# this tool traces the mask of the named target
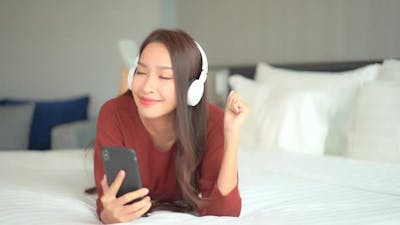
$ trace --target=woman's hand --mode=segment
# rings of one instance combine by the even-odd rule
[[[131,221],[140,217],[144,214],[150,209],[151,205],[150,197],[146,196],[149,192],[147,188],[142,188],[135,191],[130,192],[123,195],[118,198],[116,196],[119,189],[123,181],[125,176],[125,172],[121,170],[118,174],[113,183],[109,187],[106,178],[106,176],[104,176],[101,182],[103,193],[101,200],[103,207],[103,209],[100,215],[101,221],[106,224],[115,223],[126,222]],[[143,198],[139,201],[135,202],[131,204],[126,204],[134,200],[139,198]]]
[[[241,96],[237,92],[233,91],[231,91],[228,96],[226,105],[225,110],[224,126],[225,134],[228,135],[232,134],[235,135],[239,135],[241,127],[242,127],[244,123],[250,112],[250,110],[247,104],[242,100]]]

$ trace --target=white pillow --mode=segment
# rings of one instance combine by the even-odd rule
[[[400,60],[392,59],[386,59],[388,60],[384,60],[384,61],[381,68],[378,79],[381,80],[385,80],[400,81]]]
[[[262,84],[256,82],[239,75],[234,75],[229,78],[229,83],[233,89],[239,92],[252,109],[252,113],[243,128],[241,134],[241,145],[246,149],[281,150],[286,151],[320,155],[324,153],[324,146],[327,129],[328,96],[323,92],[312,90],[292,90],[276,86],[270,83]]]
[[[393,162],[400,163],[400,81],[376,81],[361,86],[357,94],[356,108],[354,117],[355,117],[351,130],[351,134],[349,138],[349,147],[347,155],[354,158],[378,161]]]
[[[329,154],[343,154],[347,145],[347,133],[352,112],[352,106],[354,103],[354,97],[359,85],[365,82],[375,80],[378,74],[380,66],[379,64],[372,64],[353,70],[341,72],[325,72],[299,71],[277,68],[264,63],[258,63],[255,77],[258,82],[268,83],[272,83],[288,89],[311,90],[317,90],[325,93],[331,98],[329,112],[329,126],[325,146],[325,152]]]
[[[134,65],[136,58],[138,55],[138,48],[136,42],[132,40],[128,39],[118,40],[118,47],[121,58],[125,67],[129,69],[130,68]]]

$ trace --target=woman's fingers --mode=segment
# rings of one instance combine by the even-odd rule
[[[102,205],[107,205],[106,203],[116,199],[116,196],[120,187],[125,176],[125,173],[122,169],[117,175],[110,187],[108,184],[106,175],[104,175],[102,180],[101,183],[102,188],[103,192],[103,195],[100,200],[104,204]]]
[[[240,104],[239,99],[234,99],[233,103],[232,104],[232,108],[233,112],[238,113],[236,114],[240,113]]]
[[[101,181],[101,184],[103,192],[107,192],[109,188],[107,181],[107,180],[105,173]]]
[[[150,191],[146,188],[142,188],[135,191],[127,193],[120,197],[116,200],[116,204],[120,205],[124,205],[136,199],[142,198],[146,196],[149,192]]]
[[[140,217],[150,209],[151,205],[150,197],[147,196],[140,200],[131,204],[123,205],[121,205],[121,201],[118,202],[118,200],[122,199],[122,195],[121,197],[111,203],[108,208],[109,210],[115,212],[111,214],[113,214],[114,218],[116,218],[121,222],[129,221]]]
[[[224,124],[224,128],[225,132],[232,132],[236,133],[239,132],[250,112],[250,110],[248,106],[243,100],[239,93],[233,91],[232,90],[228,96],[227,102],[225,110]]]
[[[233,112],[237,114],[241,112],[242,105],[243,105],[241,97],[238,92],[233,91],[232,90],[228,96],[227,105],[227,109],[228,109]]]
[[[103,195],[100,199],[103,205],[103,210],[101,213],[101,219],[104,223],[127,222],[140,217],[150,209],[151,205],[150,197],[146,196],[150,191],[146,188],[142,188],[135,191],[130,192],[121,196],[117,198],[116,195],[123,181],[125,176],[125,172],[121,170],[111,185],[109,186],[106,179],[106,176],[103,177],[101,183],[103,190]],[[139,198],[143,198],[138,201],[131,204],[126,204],[134,200]]]
[[[149,197],[145,197],[140,201],[133,204],[128,208],[125,209],[129,210],[124,214],[127,215],[123,217],[123,220],[128,221],[130,221],[140,217],[146,213],[150,208],[151,206],[151,202]]]
[[[118,192],[118,191],[120,188],[125,177],[125,171],[121,170],[122,171],[119,171],[115,179],[112,183],[110,187],[109,188],[110,194],[113,194],[111,195],[116,196]]]
[[[234,97],[233,97],[236,92],[232,90],[228,96],[227,106],[231,107],[229,106],[231,106],[234,99]]]
[[[131,214],[135,213],[139,211],[143,208],[145,208],[149,205],[151,205],[150,197],[148,196],[145,197],[139,201],[136,202],[129,205],[126,205],[126,207],[124,207],[124,211],[123,212],[127,214]]]

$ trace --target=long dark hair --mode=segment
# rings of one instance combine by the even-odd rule
[[[139,53],[142,53],[143,49],[150,43],[157,42],[164,44],[168,50],[171,58],[172,66],[174,73],[177,98],[177,104],[175,122],[177,141],[176,140],[177,151],[175,157],[175,164],[176,180],[182,196],[183,201],[173,204],[169,203],[165,204],[163,208],[169,208],[176,211],[189,211],[193,210],[197,207],[202,207],[206,202],[199,198],[199,194],[198,183],[200,174],[200,165],[204,154],[206,143],[207,116],[208,110],[206,92],[199,103],[193,107],[187,105],[187,92],[191,81],[198,78],[201,72],[202,60],[200,52],[193,39],[190,35],[181,30],[177,30],[157,29],[148,35],[140,47]],[[161,204],[154,204],[155,209]]]

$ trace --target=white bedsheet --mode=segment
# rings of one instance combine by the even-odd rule
[[[239,151],[240,188],[243,204],[240,218],[206,216],[198,217],[186,214],[162,211],[153,213],[150,217],[138,219],[130,224],[138,224],[242,224],[321,225],[329,224],[396,225],[400,224],[400,165],[376,163],[324,156],[312,156],[279,152]],[[67,224],[100,224],[95,213],[95,196],[84,195],[83,190],[93,184],[91,155],[83,150],[55,150],[47,152],[19,151],[0,152],[0,224],[38,224],[42,225]]]

